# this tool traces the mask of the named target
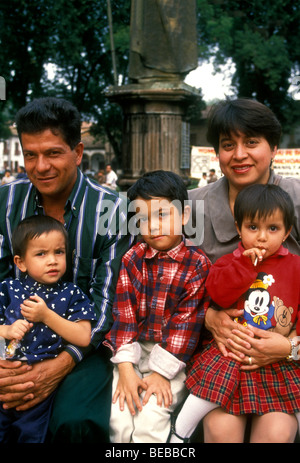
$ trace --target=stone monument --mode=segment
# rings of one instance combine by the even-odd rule
[[[129,85],[110,87],[107,93],[108,98],[122,107],[124,120],[122,145],[123,175],[119,181],[120,188],[125,190],[145,172],[159,169],[170,170],[183,176],[189,171],[190,146],[189,141],[189,125],[185,120],[186,109],[199,95],[199,91],[184,83],[185,76],[197,66],[196,0],[132,0],[131,6],[129,78]]]

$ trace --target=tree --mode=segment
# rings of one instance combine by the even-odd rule
[[[52,52],[52,39],[55,28],[54,24],[56,19],[54,9],[55,1],[25,0],[10,0],[10,2],[2,2],[0,12],[0,44],[1,48],[0,61],[0,65],[1,75],[5,78],[7,85],[7,100],[13,108],[18,108],[26,103],[27,98],[31,95],[40,96],[43,92],[43,80],[45,77],[44,63],[48,60]]]
[[[0,73],[6,82],[6,101],[1,101],[0,108],[1,112],[0,125],[0,133],[2,137],[7,137],[8,127],[12,120],[16,110],[25,104],[26,100],[29,95],[39,96],[43,94],[42,84],[45,74],[44,64],[51,54],[51,37],[54,31],[55,17],[53,16],[52,1],[47,2],[36,0],[10,0],[10,2],[2,2],[0,10],[0,45],[1,49],[0,60]]]
[[[284,128],[290,127],[299,117],[299,102],[295,101],[288,93],[291,75],[300,74],[300,32],[299,28],[300,12],[299,1],[291,0],[198,0],[199,53],[201,57],[215,56],[216,66],[225,62],[230,56],[235,64],[236,71],[233,77],[233,84],[237,91],[238,96],[255,98],[272,108],[281,121]]]
[[[16,111],[30,99],[37,97],[49,95],[65,97],[77,106],[83,117],[95,123],[95,134],[108,136],[120,161],[120,150],[122,118],[121,110],[108,102],[105,93],[106,86],[114,84],[107,14],[107,2],[96,0],[75,0],[71,2],[64,0],[11,0],[5,4],[2,2],[0,10],[0,73],[7,81],[7,102],[1,102],[3,113],[5,108],[7,114],[6,119],[12,120]],[[127,75],[129,46],[130,0],[114,0],[112,9],[115,37],[115,45],[118,72],[123,78]],[[54,64],[56,70],[54,78],[49,80],[45,66],[50,63]]]
[[[114,80],[107,13],[107,2],[95,0],[73,1],[70,9],[70,3],[60,0],[55,7],[62,18],[57,27],[55,43],[55,52],[52,57],[52,61],[57,67],[56,77],[51,87],[52,93],[66,98],[73,102],[84,117],[94,122],[92,133],[98,137],[106,136],[112,145],[118,161],[118,165],[121,166],[121,144],[122,116],[121,109],[109,103],[105,94],[107,87],[113,84]],[[113,1],[112,13],[114,28],[114,38],[117,61],[117,69],[123,80],[127,74],[129,47],[130,1],[126,0]]]

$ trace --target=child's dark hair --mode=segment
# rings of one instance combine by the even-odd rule
[[[76,107],[66,100],[59,98],[49,97],[35,99],[19,110],[16,116],[16,121],[17,129],[20,140],[22,133],[34,134],[49,129],[55,134],[58,132],[71,149],[74,149],[81,140],[81,117]]]
[[[188,199],[188,195],[186,186],[183,180],[179,175],[169,171],[159,170],[145,173],[141,178],[137,180],[135,184],[130,187],[127,193],[129,199],[132,201],[139,197],[148,200],[154,197],[165,198],[172,202],[172,201],[176,200],[180,202],[182,208],[181,213],[184,209],[185,203]]]
[[[237,196],[234,207],[234,215],[237,225],[241,230],[242,223],[245,218],[252,220],[256,217],[261,218],[266,218],[277,210],[282,212],[286,233],[293,226],[295,218],[294,204],[289,194],[278,186],[273,184],[268,184],[264,185],[260,184],[256,184],[244,188]]]
[[[255,100],[244,98],[239,98],[234,100],[227,99],[219,102],[212,107],[208,117],[207,140],[214,148],[216,153],[219,154],[219,141],[221,134],[230,137],[232,133],[236,135],[239,132],[244,134],[248,137],[261,136],[265,138],[272,150],[279,144],[281,133],[281,125],[272,110],[263,104]]]
[[[12,236],[12,241],[13,251],[14,255],[18,255],[23,258],[27,249],[28,242],[35,238],[40,237],[43,233],[47,234],[53,231],[58,231],[62,233],[65,239],[66,247],[67,249],[68,237],[67,232],[62,223],[55,219],[49,216],[39,215],[33,215],[22,220],[17,226],[14,230]]]

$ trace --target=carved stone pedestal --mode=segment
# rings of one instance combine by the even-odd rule
[[[146,172],[160,169],[169,170],[183,176],[187,175],[189,171],[190,150],[189,135],[189,125],[185,120],[186,109],[199,95],[198,90],[182,82],[150,82],[146,82],[118,87],[111,87],[106,96],[113,102],[117,103],[122,107],[124,118],[122,146],[123,166],[123,174],[118,183],[121,188],[125,190],[130,186],[142,175]]]

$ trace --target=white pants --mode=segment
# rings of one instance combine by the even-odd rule
[[[186,393],[184,382],[186,376],[184,371],[180,371],[170,382],[173,399],[172,404],[167,408],[158,406],[156,396],[151,395],[147,404],[143,408],[141,412],[136,409],[136,415],[132,416],[129,410],[126,402],[125,402],[123,411],[120,411],[119,404],[119,399],[111,408],[110,431],[110,441],[113,443],[166,443],[170,430],[170,424],[171,414],[179,404],[184,400]],[[148,366],[148,359],[151,351],[154,345],[153,343],[141,343],[142,353],[140,361],[138,365],[134,365],[134,369],[138,376],[142,378],[152,373]],[[118,366],[114,366],[112,393],[115,392],[118,382],[119,377]],[[141,395],[141,401],[145,394],[145,390]]]

